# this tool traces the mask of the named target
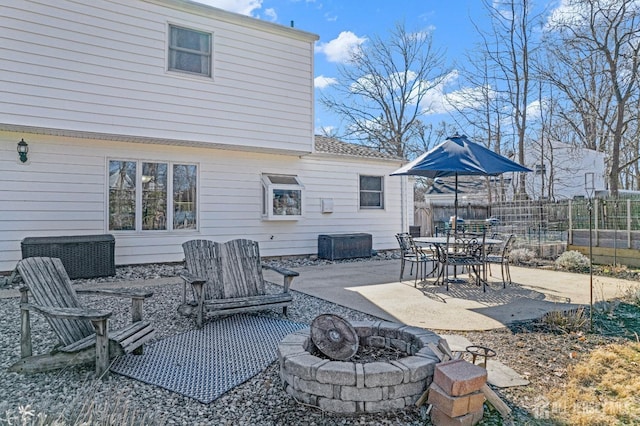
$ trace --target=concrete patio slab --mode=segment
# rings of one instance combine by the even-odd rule
[[[497,278],[490,278],[490,285],[484,293],[480,287],[468,283],[451,285],[448,292],[444,286],[433,285],[433,279],[420,283],[415,288],[413,277],[405,276],[405,280],[399,282],[400,260],[386,260],[382,261],[344,263],[296,268],[301,274],[294,281],[292,289],[392,321],[435,330],[484,330],[504,327],[513,322],[537,318],[549,311],[572,309],[581,305],[588,305],[590,300],[589,275],[560,272],[549,270],[512,267],[511,272],[514,283],[504,288]],[[593,302],[619,297],[626,289],[639,284],[631,281],[605,277],[593,277]],[[277,276],[271,277],[266,270],[265,278],[277,281]]]

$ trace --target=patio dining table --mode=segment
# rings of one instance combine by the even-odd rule
[[[470,240],[475,239],[479,242],[483,241],[481,236],[465,234],[447,237],[446,236],[432,237],[415,237],[414,240],[417,245],[422,247],[429,246],[436,246],[441,250],[447,250],[447,245],[454,248],[466,245]],[[485,253],[488,247],[503,244],[503,240],[494,238],[484,238],[484,245],[483,250]],[[486,269],[486,256],[482,256],[483,263],[482,267],[483,271],[483,289],[487,282]],[[449,282],[466,282],[466,280],[457,279],[457,267],[454,265],[454,278]],[[441,267],[446,268],[446,264]],[[447,290],[448,288],[448,281],[447,284]],[[445,279],[443,274],[443,280]]]
[[[427,245],[431,244],[436,245],[446,245],[447,241],[447,237],[441,236],[443,237],[414,237],[414,241],[418,244],[423,245]],[[460,235],[455,237],[451,237],[449,242],[451,246],[451,244],[455,244],[455,239],[464,240],[468,240],[474,238],[479,238],[480,240],[481,236],[469,235],[464,235]],[[502,244],[504,240],[492,238],[485,238],[484,243],[486,246],[497,245]]]

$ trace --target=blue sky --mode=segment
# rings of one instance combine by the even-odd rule
[[[397,22],[404,22],[407,30],[428,30],[432,33],[434,47],[445,50],[447,63],[453,71],[447,83],[433,92],[431,102],[438,104],[437,99],[461,89],[461,82],[457,81],[456,65],[464,60],[465,51],[472,48],[477,36],[473,23],[481,27],[487,23],[486,14],[480,0],[368,0],[364,1],[346,0],[194,0],[211,6],[288,26],[292,20],[297,29],[317,34],[320,38],[315,47],[315,75],[316,97],[337,76],[336,65],[345,60],[350,49],[366,41],[369,36],[377,35],[384,39]],[[340,125],[338,119],[316,102],[315,121],[316,133],[323,127],[332,128]],[[442,100],[443,109],[432,112],[434,121],[446,120],[446,109]],[[561,2],[563,0],[539,0],[544,4]]]

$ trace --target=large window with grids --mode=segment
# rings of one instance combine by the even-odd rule
[[[212,49],[212,35],[209,33],[181,27],[169,25],[168,58],[168,70],[209,77],[211,77]]]
[[[197,166],[193,164],[183,164],[159,162],[150,162],[135,160],[110,160],[108,181],[109,189],[108,199],[109,213],[109,231],[154,231],[193,230],[197,229]]]

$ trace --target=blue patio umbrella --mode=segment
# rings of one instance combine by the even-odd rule
[[[421,176],[430,178],[455,176],[455,190],[454,213],[457,223],[458,199],[457,188],[459,175],[470,175],[495,176],[508,172],[530,172],[531,170],[470,140],[465,136],[453,135],[440,144],[394,172],[390,175],[410,175]]]

